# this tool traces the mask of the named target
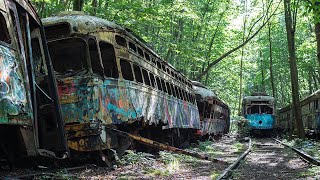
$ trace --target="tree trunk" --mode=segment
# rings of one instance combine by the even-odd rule
[[[318,23],[316,23],[315,26],[315,30],[317,45],[317,55],[318,65],[320,68],[320,22]]]
[[[291,78],[292,94],[292,103],[293,117],[295,120],[295,125],[297,132],[296,132],[299,138],[304,138],[304,128],[302,119],[300,102],[299,95],[298,74],[296,62],[295,35],[296,20],[297,14],[297,9],[294,9],[299,7],[295,3],[295,7],[292,7],[291,2],[291,0],[284,0],[285,21],[286,25],[287,36],[288,46],[289,57],[290,69]],[[293,8],[293,10],[290,9]]]
[[[260,63],[261,75],[261,92],[265,92],[265,81],[264,83],[265,77],[264,70],[263,61],[263,57],[261,49],[259,52],[260,59]]]
[[[74,0],[73,3],[73,11],[81,11],[82,9],[84,4],[84,0]]]
[[[97,11],[97,7],[98,3],[97,0],[92,0],[92,4],[91,5],[93,9],[92,14],[94,17],[96,15]]]
[[[272,48],[271,30],[271,25],[269,22],[268,27],[268,32],[269,48],[269,54],[270,62],[269,66],[270,74],[270,78],[272,90],[272,95],[275,99],[276,98],[275,95],[275,88],[273,74],[273,63]]]
[[[242,101],[242,86],[243,82],[242,84],[243,78],[243,66],[244,50],[244,45],[241,50],[240,68],[239,77],[239,94],[238,111],[238,115],[241,115]],[[245,42],[246,30],[246,25],[247,17],[245,14],[243,21],[243,33],[242,40],[243,44]],[[247,4],[246,0],[244,2],[244,10],[246,14],[247,12]]]

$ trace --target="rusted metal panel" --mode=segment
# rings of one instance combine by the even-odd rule
[[[32,4],[31,4],[29,0],[11,0],[16,2],[27,11],[29,15],[31,15],[34,21],[36,21],[39,26],[40,24],[40,20],[39,16],[38,16],[36,11]]]
[[[116,32],[120,34],[124,34],[132,39],[143,47],[147,49],[158,58],[160,58],[160,56],[150,48],[143,43],[137,38],[131,34],[126,31],[125,29],[118,25],[113,22],[107,20],[92,16],[84,15],[83,13],[79,12],[72,12],[68,11],[70,12],[63,12],[57,16],[45,18],[42,21],[45,26],[49,26],[54,25],[61,23],[66,23],[70,24],[71,35],[73,33],[90,34],[102,32]]]
[[[3,0],[1,0],[0,3],[0,10],[5,11],[6,11],[5,1]]]
[[[30,105],[28,102],[26,93],[28,93],[26,89],[23,84],[24,84],[25,80],[22,75],[20,67],[19,68],[20,64],[15,51],[4,46],[0,45],[0,108],[0,123],[11,124],[23,124],[30,125],[31,123],[32,112],[28,110],[30,109]],[[20,114],[21,117],[19,118],[16,117]]]
[[[67,80],[61,80],[58,86],[59,90],[59,94],[62,104],[63,118],[64,116],[65,123],[84,122],[95,122],[100,120],[106,124],[118,124],[130,121],[131,120],[138,120],[142,119],[150,124],[157,124],[162,123],[167,124],[167,128],[200,128],[199,117],[196,107],[190,103],[176,99],[171,96],[164,95],[163,93],[156,94],[147,87],[142,87],[135,82],[118,80],[110,78],[103,81],[89,77],[85,78],[79,78],[81,79],[71,78]]]
[[[203,106],[199,107],[201,123],[201,131],[203,135],[210,134],[216,135],[218,134],[222,134],[227,132],[229,128],[230,115],[230,111],[227,105],[220,100],[218,98],[214,92],[213,92],[203,85],[201,83],[193,81],[193,88],[195,91],[197,99],[196,99],[198,105],[202,104]],[[210,115],[206,115],[207,112]]]

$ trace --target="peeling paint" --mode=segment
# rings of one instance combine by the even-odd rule
[[[26,89],[23,85],[24,80],[21,77],[21,75],[19,67],[19,63],[16,58],[14,51],[6,47],[0,45],[0,108],[0,123],[10,123],[14,124],[19,123],[24,123],[28,124],[31,122],[25,121],[27,122],[21,121],[17,121],[9,122],[9,116],[13,116],[27,112],[30,113],[31,112],[26,111],[27,105]],[[29,113],[29,118],[31,116]]]
[[[273,115],[269,114],[248,114],[244,117],[249,120],[249,128],[254,129],[272,129],[274,126],[274,119]]]
[[[196,109],[191,103],[187,103],[170,96],[164,95],[164,93],[152,91],[147,87],[142,87],[136,83],[131,81],[125,81],[110,78],[104,81],[90,77],[84,78],[82,77],[78,79],[72,78],[63,80],[58,86],[60,99],[62,99],[62,107],[63,115],[66,124],[78,122],[92,122],[101,121],[105,124],[121,124],[133,119],[138,120],[142,119],[150,124],[158,124],[160,123],[167,124],[166,128],[200,128],[200,123],[196,121],[199,117]]]

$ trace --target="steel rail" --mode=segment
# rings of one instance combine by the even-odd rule
[[[236,168],[237,168],[241,161],[242,160],[247,156],[252,149],[252,143],[250,138],[249,140],[249,146],[247,150],[242,154],[238,158],[235,162],[231,164],[228,168],[223,171],[217,179],[218,180],[227,179],[232,175],[232,171]]]
[[[290,148],[294,151],[302,158],[308,162],[315,165],[320,166],[320,161],[317,159],[311,156],[305,152],[299,149],[293,147],[275,138],[273,138],[273,140],[280,144],[281,144],[286,147]]]

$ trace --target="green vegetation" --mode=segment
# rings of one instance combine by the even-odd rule
[[[129,165],[135,164],[142,163],[153,157],[153,155],[148,153],[140,152],[136,152],[131,150],[127,150],[125,155],[118,161],[120,165],[127,165],[131,164]]]
[[[284,140],[285,143],[289,145],[302,150],[308,154],[320,160],[320,143],[316,141],[308,140],[303,140],[296,138],[297,139],[288,140]]]
[[[313,167],[309,168],[307,172],[303,172],[299,173],[299,177],[313,177],[317,175],[320,175],[320,167],[314,166],[316,167]]]
[[[210,176],[210,178],[215,180],[216,179],[219,177],[221,172],[213,171]]]

